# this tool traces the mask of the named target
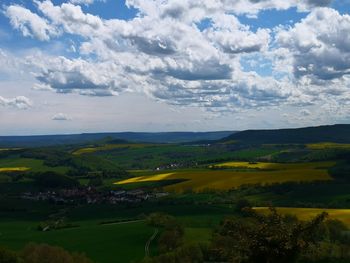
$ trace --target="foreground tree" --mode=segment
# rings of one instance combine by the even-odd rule
[[[19,263],[21,262],[17,254],[14,252],[5,248],[1,248],[0,246],[0,262],[3,263]]]
[[[202,250],[198,245],[185,245],[178,248],[171,252],[168,252],[152,258],[147,258],[142,261],[142,263],[200,263],[204,262],[204,260]]]
[[[226,219],[215,234],[211,250],[211,258],[216,260],[232,262],[276,263],[282,262],[287,263],[292,262],[296,262],[302,251],[304,251],[311,245],[316,243],[318,239],[317,231],[322,223],[327,217],[326,213],[321,214],[311,221],[304,223],[290,217],[285,217],[277,213],[275,209],[272,209],[268,215],[258,214],[251,210],[251,217],[240,219]]]
[[[37,244],[31,243],[24,248],[20,254],[20,256],[24,263],[94,263],[89,259],[85,255],[76,253],[71,253],[67,251],[60,247],[51,246],[46,244]]]

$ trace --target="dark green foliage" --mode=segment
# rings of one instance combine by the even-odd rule
[[[89,179],[88,185],[90,186],[99,187],[97,186],[102,186],[103,184],[103,178],[102,180],[101,176],[96,176],[94,177]]]
[[[24,151],[21,155],[21,157],[26,158],[32,158],[37,159],[44,160],[44,164],[51,167],[62,166],[73,166],[74,164],[73,160],[70,155],[69,153],[64,152],[64,151],[53,148],[36,148],[32,149],[28,149]]]
[[[148,224],[154,227],[165,227],[175,220],[176,220],[175,217],[172,216],[165,213],[161,213],[157,212],[149,215],[146,220]]]
[[[348,153],[344,153],[338,157],[343,159],[339,162],[335,166],[329,169],[330,175],[339,181],[346,182],[350,183],[350,152],[346,152]]]
[[[76,180],[70,177],[53,172],[47,171],[49,172],[35,173],[33,176],[34,182],[38,187],[45,188],[70,188],[79,186],[79,182]]]
[[[150,259],[150,258],[144,260],[143,263],[202,263],[203,261],[203,256],[202,249],[197,245],[186,245],[181,247],[174,250],[174,251],[162,254],[159,256]]]
[[[19,263],[21,262],[17,254],[14,252],[5,248],[0,247],[0,262],[3,263]]]
[[[165,253],[173,251],[179,247],[183,244],[184,230],[183,226],[176,220],[176,218],[166,214],[156,213],[151,215],[148,221],[155,226],[162,227],[163,230],[158,240],[158,245],[160,253]]]
[[[173,251],[179,247],[183,244],[184,230],[183,226],[177,221],[175,217],[169,215],[164,213],[151,213],[147,218],[147,223],[152,226],[162,228],[161,234],[158,240],[158,245],[160,253],[165,253]]]
[[[236,204],[235,210],[238,212],[242,212],[248,208],[251,208],[252,206],[250,202],[246,199],[239,199]]]
[[[30,243],[24,247],[22,251],[18,253],[12,251],[4,248],[0,248],[0,262],[3,263],[94,263],[89,259],[83,254],[77,253],[71,253],[67,251],[60,247],[50,246],[46,244],[38,244]]]
[[[36,244],[32,243],[27,245],[22,251],[20,255],[24,262],[25,263],[92,263],[92,261],[82,254],[74,253],[70,253],[62,248],[58,247],[50,246],[46,244]]]
[[[349,190],[350,186],[350,182],[346,182],[337,180],[326,182],[322,182],[300,183],[294,182],[264,186],[258,185],[245,186],[235,191],[231,191],[225,195],[221,194],[225,199],[229,200],[237,196],[239,199],[242,196],[249,200],[254,199],[254,206],[268,206],[272,203],[274,206],[293,207],[336,208],[350,208],[350,194]]]
[[[173,225],[168,225],[164,230],[160,236],[158,242],[159,251],[162,253],[170,252],[181,246],[183,243],[184,230],[182,226],[179,224],[175,224]]]
[[[348,230],[347,226],[342,222],[338,220],[327,220],[324,225],[325,225],[325,234],[327,239],[332,242],[336,242],[339,241],[343,243],[350,244],[350,236],[346,233]]]
[[[129,172],[122,168],[118,167],[112,170],[102,170],[102,174],[103,178],[111,178],[126,177],[130,176]]]
[[[271,213],[267,215],[260,215],[252,211],[250,218],[245,218],[240,220],[234,219],[227,219],[223,221],[220,227],[214,236],[214,241],[211,249],[213,259],[217,261],[263,263],[296,262],[302,252],[306,250],[311,245],[316,243],[317,239],[315,233],[325,219],[327,214],[321,214],[312,221],[305,223],[295,221],[277,214],[276,210],[271,209]]]

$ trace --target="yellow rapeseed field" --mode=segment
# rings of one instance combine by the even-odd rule
[[[307,144],[307,148],[315,150],[330,149],[350,149],[350,144],[333,143],[331,142],[325,142],[323,143]]]
[[[114,183],[118,185],[125,184],[134,183],[145,182],[158,181],[165,180],[169,180],[169,177],[175,173],[163,173],[165,174],[160,174],[148,176],[142,176],[130,178],[122,181],[121,181]]]
[[[327,168],[335,164],[334,162],[325,162],[303,163],[280,163],[258,162],[224,162],[226,163],[222,163],[218,164],[212,166],[214,167],[221,168],[235,168],[252,169],[273,170],[293,170],[310,169],[323,168]]]
[[[278,213],[285,214],[289,214],[297,216],[300,220],[308,220],[314,217],[323,212],[327,212],[329,214],[329,218],[332,219],[337,219],[343,222],[348,226],[350,227],[350,209],[331,209],[309,208],[292,208],[278,207],[280,208],[276,208]],[[254,209],[257,211],[260,211],[266,214],[269,209],[268,207],[255,207]]]
[[[184,180],[184,181],[164,187],[166,191],[183,192],[189,190],[197,192],[208,190],[229,190],[243,185],[262,184],[269,184],[296,181],[296,182],[305,181],[330,180],[332,179],[327,172],[327,168],[335,164],[333,162],[319,162],[315,163],[282,164],[264,163],[253,164],[255,166],[263,167],[269,170],[253,170],[249,171],[229,170],[192,170],[188,171],[184,170],[180,170],[172,172],[147,176],[139,176],[114,183],[119,185],[126,184],[144,182],[152,182],[166,180]],[[235,162],[231,162],[230,165],[237,165],[237,167],[244,167],[242,164],[249,166],[249,163]]]
[[[7,167],[3,168],[0,168],[0,172],[11,172],[26,171],[30,169],[31,168],[25,167]]]

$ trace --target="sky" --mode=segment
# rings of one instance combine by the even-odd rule
[[[350,0],[124,0],[0,0],[0,135],[60,134],[67,133],[127,131],[199,131],[265,129],[311,126],[350,122]]]

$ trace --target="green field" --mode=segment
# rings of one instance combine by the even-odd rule
[[[129,223],[112,225],[100,225],[94,221],[87,221],[77,222],[80,226],[76,228],[45,232],[36,231],[37,223],[28,221],[17,221],[15,222],[1,223],[0,234],[0,244],[3,244],[12,249],[21,249],[27,242],[45,243],[60,246],[72,251],[83,252],[89,257],[101,263],[128,262],[135,260],[141,260],[144,256],[144,245],[153,232],[153,229],[142,222]]]
[[[144,247],[148,239],[152,236],[154,229],[143,221],[101,225],[101,222],[111,222],[123,219],[133,220],[140,215],[161,211],[175,216],[185,226],[185,242],[189,243],[198,242],[208,242],[211,236],[212,228],[219,223],[222,218],[233,213],[230,208],[221,206],[184,204],[180,206],[161,204],[146,203],[142,205],[129,206],[121,205],[107,205],[107,204],[84,206],[73,208],[66,207],[67,211],[66,215],[67,221],[79,227],[43,232],[37,230],[38,222],[45,220],[51,215],[65,207],[56,206],[43,202],[33,202],[14,199],[0,205],[0,244],[15,250],[19,250],[28,242],[46,243],[63,247],[71,251],[84,252],[91,258],[100,263],[128,262],[141,260],[144,256]],[[157,241],[151,244],[151,253],[156,253]]]
[[[0,169],[9,168],[14,168],[23,167],[27,168],[31,171],[36,172],[49,171],[47,170],[54,171],[61,173],[64,173],[68,171],[68,167],[61,166],[55,167],[50,167],[45,165],[43,160],[33,159],[29,158],[13,157],[9,157],[5,158],[1,158],[0,161]]]

